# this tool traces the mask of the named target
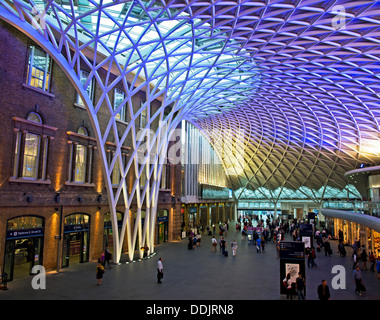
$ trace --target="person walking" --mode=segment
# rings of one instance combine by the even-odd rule
[[[109,249],[107,248],[109,247],[106,247],[104,253],[105,251],[104,256],[105,261],[104,263],[104,267],[105,269],[107,264],[109,265],[107,266],[111,269],[112,267],[110,263],[110,261],[112,257],[112,255]]]
[[[309,252],[307,258],[308,268],[310,268],[314,266],[317,267],[317,263],[316,265],[315,260],[316,256],[314,246]]]
[[[160,257],[157,264],[157,277],[158,283],[162,283],[161,281],[163,277],[163,269],[162,258]]]
[[[328,256],[330,257],[332,253],[330,242],[327,239],[323,244],[322,246],[324,247],[325,256],[329,255]]]
[[[236,256],[237,247],[237,243],[234,239],[231,243],[231,247],[233,256]]]
[[[322,280],[322,284],[319,285],[317,291],[319,299],[319,300],[324,301],[330,300],[330,294],[329,287],[326,280]]]
[[[222,253],[222,237],[220,237],[218,241],[219,247],[220,251],[219,249],[220,253]]]
[[[225,255],[225,248],[226,242],[223,236],[221,239],[220,245],[221,247],[221,251],[222,255]]]
[[[359,261],[358,260],[358,256],[356,251],[354,251],[352,256],[353,262],[353,270],[356,269],[356,265],[357,266]]]
[[[216,253],[217,244],[217,240],[216,240],[215,236],[212,236],[212,252],[215,252]]]
[[[296,280],[296,288],[298,299],[299,300],[305,300],[304,289],[305,291],[305,280],[302,276],[302,274],[300,271]]]
[[[339,254],[340,252],[340,257],[345,257],[346,255],[346,250],[345,250],[343,242],[339,242],[338,249]]]
[[[362,296],[362,292],[365,292],[366,290],[365,286],[363,284],[361,272],[360,267],[359,265],[356,265],[356,269],[353,272],[353,279],[355,283],[355,293],[361,296]]]
[[[259,236],[256,240],[256,243],[257,253],[261,253],[261,240]]]
[[[96,272],[97,286],[101,286],[102,285],[102,281],[103,275],[105,271],[105,269],[101,261],[101,259],[98,259],[98,263],[97,265]]]
[[[283,281],[284,286],[286,287],[287,299],[293,300],[293,290],[290,273],[288,273],[286,277]]]

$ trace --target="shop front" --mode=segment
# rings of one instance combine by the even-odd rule
[[[205,205],[201,204],[199,207],[200,223],[201,226],[207,226],[211,224],[209,220],[208,222],[207,216],[208,216],[207,212],[208,208],[207,205]]]
[[[164,209],[163,210],[159,210],[157,214],[157,223],[158,227],[157,238],[157,244],[165,242],[169,241],[168,240],[168,210]]]
[[[90,224],[90,216],[86,214],[78,213],[76,214],[72,214],[66,217],[64,221],[63,252],[62,266],[63,268],[80,263],[89,262]]]
[[[367,252],[367,253],[372,252],[374,253],[375,257],[380,257],[380,233],[377,232],[365,226],[349,221],[341,219],[333,218],[327,218],[326,222],[327,229],[333,236],[338,237],[341,230],[343,234],[343,244],[351,246],[355,241],[359,241],[361,247],[364,246]]]
[[[188,227],[191,228],[195,228],[197,224],[197,206],[191,206],[189,207],[188,216]]]
[[[31,274],[32,268],[36,265],[42,265],[43,257],[44,227],[44,219],[36,216],[22,216],[7,220],[7,226],[4,262],[3,264],[4,268],[3,273],[6,273],[8,281],[25,277]]]

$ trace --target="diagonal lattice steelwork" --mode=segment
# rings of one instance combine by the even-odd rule
[[[163,1],[127,1],[123,2],[101,1],[5,1],[1,1],[0,16],[31,37],[49,53],[60,65],[73,83],[86,107],[95,131],[104,172],[112,216],[116,261],[119,261],[125,232],[127,236],[129,256],[132,260],[137,242],[139,248],[145,243],[154,248],[154,229],[156,218],[156,207],[160,180],[169,140],[172,133],[182,119],[196,114],[199,118],[219,112],[219,105],[228,110],[238,101],[246,99],[259,82],[254,64],[246,50],[230,37],[231,33],[215,28],[209,19],[203,19],[201,13],[195,14],[191,6],[178,4],[169,6]],[[122,84],[125,98],[114,111],[110,94],[117,84]],[[122,133],[118,128],[115,118],[125,104],[130,122]],[[119,235],[116,218],[116,205],[121,196],[125,204],[124,221]],[[92,100],[86,89],[95,82],[101,88],[102,94],[96,101]],[[116,152],[108,164],[104,145],[109,141],[116,145]],[[133,199],[137,201],[137,217],[133,229],[130,220],[129,209]],[[127,141],[132,141],[132,150],[129,158],[124,164],[121,149]],[[117,190],[113,191],[111,180],[115,170],[119,170],[121,178]],[[140,106],[134,106],[133,96],[145,92],[145,102]],[[126,178],[129,172],[135,173],[132,185],[127,191]],[[146,123],[142,129],[136,123],[143,112],[146,117]],[[151,105],[159,101],[160,105],[157,112],[152,113]],[[86,78],[81,77],[81,69],[91,71]],[[142,226],[142,207],[146,210],[145,222]],[[106,71],[106,77],[100,75],[101,69]],[[141,190],[141,179],[147,180]],[[111,74],[116,75],[116,79],[111,81]],[[108,119],[104,124],[104,114]],[[103,120],[99,121],[100,114]]]
[[[162,165],[172,131],[183,118],[201,128],[213,144],[221,158],[233,188],[242,199],[251,190],[276,201],[289,190],[294,190],[309,198],[320,198],[333,187],[355,194],[355,190],[346,187],[344,172],[362,164],[380,161],[379,99],[380,1],[320,1],[316,0],[278,1],[226,1],[220,0],[192,1],[183,0],[159,1],[102,1],[80,0],[40,1],[0,0],[0,16],[40,44],[60,65],[73,83],[85,104],[96,133],[106,179],[115,235],[115,251],[120,258],[122,240],[126,231],[131,260],[136,242],[140,245],[146,241],[152,249],[157,197]],[[140,139],[136,121],[143,112],[147,114],[147,123],[144,130],[148,147],[143,158],[139,157]],[[121,82],[126,94],[118,109],[112,110],[110,91]],[[115,118],[123,105],[127,105],[129,126],[120,135]],[[121,196],[126,205],[122,231],[118,235],[115,206]],[[86,89],[93,80],[102,88],[102,96],[96,101],[91,101]],[[128,212],[130,203],[135,196],[138,204],[137,224],[132,228]],[[109,165],[106,160],[104,144],[108,141],[114,142],[118,149]],[[127,139],[133,142],[131,157],[123,164],[120,149]],[[120,168],[121,181],[116,192],[112,192],[111,176],[115,167]],[[146,102],[136,108],[132,98],[140,92],[145,92]],[[132,169],[135,177],[131,193],[126,189],[125,178]],[[83,66],[91,70],[87,81],[81,82],[80,71]],[[109,114],[105,126],[97,120],[100,113]],[[147,177],[145,187],[140,191],[140,179],[144,170]],[[145,224],[141,226],[141,210],[144,206],[147,210]],[[158,101],[161,106],[151,115],[151,104]],[[100,77],[100,70],[105,70],[107,77]],[[108,82],[113,73],[117,79]]]
[[[333,189],[346,190],[335,195],[357,198],[359,194],[347,185],[344,173],[363,164],[374,164],[380,160],[379,100],[380,5],[380,1],[285,1],[273,2],[266,2],[265,10],[258,10],[247,18],[246,29],[238,28],[235,32],[245,39],[244,48],[250,51],[260,75],[260,87],[250,99],[236,108],[225,113],[197,121],[197,125],[206,132],[222,157],[232,185],[239,199],[264,197],[274,202],[286,197],[287,190],[297,191],[301,196],[318,201],[330,194]],[[227,151],[223,148],[226,133],[229,128],[241,152]]]

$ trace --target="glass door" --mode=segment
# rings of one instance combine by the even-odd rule
[[[43,238],[34,238],[33,241],[33,257],[31,263],[31,268],[32,268],[36,265],[42,265],[43,251]]]

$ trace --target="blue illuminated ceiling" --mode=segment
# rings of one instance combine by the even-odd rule
[[[164,99],[167,105],[174,103],[182,118],[200,127],[210,139],[223,161],[233,189],[244,195],[246,190],[268,190],[280,197],[282,190],[299,190],[303,187],[320,192],[332,188],[345,189],[347,185],[344,173],[365,163],[372,164],[380,161],[380,97],[380,1],[294,1],[219,1],[215,0],[195,1],[178,0],[166,1],[100,1],[84,0],[36,1],[0,0],[1,7],[22,19],[39,22],[46,19],[47,29],[35,24],[39,32],[61,52],[66,47],[67,60],[73,68],[81,61],[93,68],[93,63],[86,59],[90,51],[98,67],[115,70],[129,81],[130,87],[125,90],[131,92],[133,88],[149,91],[149,99]],[[102,84],[105,91],[109,89],[109,84]]]
[[[260,198],[277,199],[286,198],[289,189],[308,198],[339,197],[332,190],[343,190],[350,197],[357,197],[359,193],[348,186],[343,173],[364,163],[373,164],[380,160],[380,133],[379,129],[380,103],[379,59],[380,55],[380,1],[265,1],[265,10],[246,16],[245,32],[240,27],[239,38],[247,37],[243,47],[250,52],[259,71],[260,87],[250,99],[226,113],[198,121],[198,125],[209,133],[210,139],[220,152],[237,196],[242,198]],[[226,132],[231,128],[231,135],[236,136],[236,145],[229,152],[223,149]],[[303,187],[314,192],[305,192]]]

